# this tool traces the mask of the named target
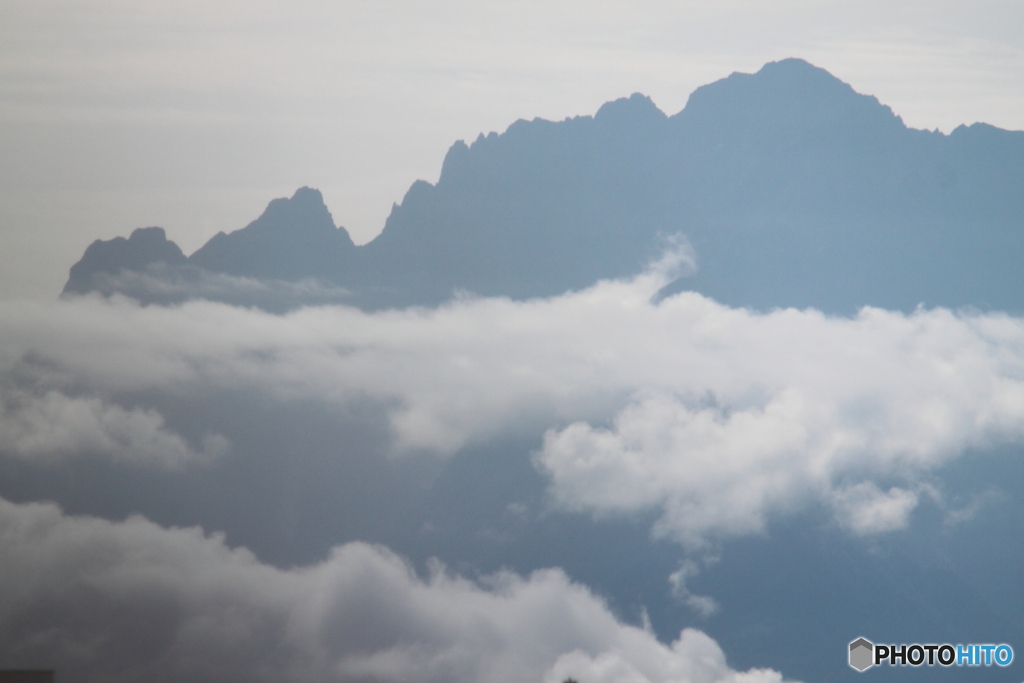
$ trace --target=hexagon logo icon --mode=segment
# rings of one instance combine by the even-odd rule
[[[849,644],[849,665],[858,671],[862,672],[873,665],[874,646],[871,642],[862,637]]]

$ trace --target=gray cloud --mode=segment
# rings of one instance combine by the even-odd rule
[[[0,386],[0,451],[21,459],[52,465],[74,457],[89,456],[104,457],[120,463],[157,466],[174,469],[193,462],[207,462],[226,453],[230,447],[229,441],[220,434],[207,434],[202,440],[200,451],[195,450],[179,435],[165,428],[164,418],[157,411],[135,408],[129,410],[96,397],[71,397],[52,389],[38,396],[13,386]]]
[[[355,680],[496,683],[530,680],[561,681],[566,675],[589,681],[769,682],[782,680],[775,671],[755,670],[740,674],[730,670],[717,643],[698,631],[685,630],[671,646],[662,645],[649,631],[619,622],[601,600],[557,570],[542,570],[525,577],[503,572],[475,582],[453,575],[438,563],[421,579],[404,560],[384,548],[356,542],[337,547],[320,563],[285,570],[263,565],[247,549],[227,547],[222,536],[204,534],[200,528],[164,529],[138,516],[119,522],[64,515],[54,504],[13,504],[0,498],[0,637],[5,644],[0,666],[55,666],[62,681],[180,680],[203,681],[344,681]]]

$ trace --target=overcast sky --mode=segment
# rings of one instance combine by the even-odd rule
[[[754,72],[767,61],[801,56],[892,107],[909,126],[949,131],[958,124],[984,121],[1009,129],[1024,129],[1024,6],[1016,2],[772,2],[641,0],[631,2],[536,0],[484,3],[466,0],[305,2],[261,1],[2,0],[0,13],[0,224],[4,244],[0,295],[49,299],[60,291],[69,269],[92,239],[126,235],[135,227],[159,225],[189,254],[218,231],[239,229],[259,215],[267,202],[306,184],[321,189],[336,221],[363,244],[379,232],[392,205],[417,178],[435,181],[450,143],[506,127],[517,118],[560,118],[593,113],[604,102],[640,90],[669,114],[679,111],[694,88],[737,71]]]

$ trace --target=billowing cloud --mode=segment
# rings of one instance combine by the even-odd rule
[[[353,680],[482,683],[577,680],[649,683],[768,683],[782,680],[773,670],[731,671],[716,643],[701,632],[686,629],[670,647],[659,642],[649,631],[619,622],[601,600],[557,570],[536,571],[528,577],[502,572],[474,582],[452,574],[436,562],[422,578],[402,559],[383,547],[354,543],[336,547],[322,563],[284,570],[263,564],[245,549],[228,547],[221,535],[206,535],[200,528],[166,529],[137,516],[117,523],[90,517],[65,516],[55,504],[13,504],[0,498],[0,640],[5,643],[0,666],[55,666],[61,681],[349,681]]]
[[[730,683],[780,683],[783,679],[778,672],[765,669],[755,669],[745,672],[728,671],[721,651],[709,636],[693,629],[686,629],[670,648],[650,648],[642,664],[617,651],[609,651],[595,657],[579,650],[562,655],[544,678],[544,683],[560,683],[568,679],[599,683],[645,683],[656,680],[704,683],[719,681]]]
[[[522,302],[464,296],[441,308],[368,313],[340,306],[303,309],[281,316],[203,301],[172,307],[141,307],[122,299],[87,298],[40,307],[4,304],[0,316],[11,331],[0,345],[0,369],[39,395],[70,385],[105,398],[151,390],[183,396],[211,387],[261,394],[276,400],[313,400],[338,409],[368,400],[387,413],[397,457],[426,452],[445,456],[503,434],[545,435],[535,463],[550,478],[553,500],[566,508],[603,514],[661,510],[657,532],[693,545],[712,537],[758,532],[770,517],[814,503],[834,509],[837,521],[857,533],[874,533],[904,526],[924,487],[943,464],[965,451],[1024,437],[1024,321],[1004,315],[922,309],[910,315],[867,308],[852,318],[830,318],[815,311],[781,310],[764,313],[728,308],[689,291],[651,304],[666,275],[657,268],[631,280],[603,282],[581,292]]]
[[[923,476],[966,449],[1024,436],[1024,384],[1021,369],[1020,322],[1001,316],[960,316],[941,310],[905,315],[866,309],[854,320],[825,318],[813,312],[779,311],[763,316],[724,310],[703,320],[707,323],[729,322],[729,331],[713,335],[714,349],[701,355],[722,369],[722,376],[705,384],[681,381],[674,393],[639,391],[606,428],[581,422],[548,431],[537,461],[551,477],[556,498],[566,506],[603,512],[662,508],[656,531],[698,546],[708,534],[743,534],[762,530],[769,513],[788,510],[812,498],[834,505],[839,521],[859,534],[902,528],[919,498],[913,490]],[[883,494],[873,479],[895,479],[909,483],[912,489],[893,487]],[[737,365],[747,377],[723,367],[726,359]],[[680,344],[683,354],[695,353],[693,341]],[[687,310],[692,305],[682,300],[667,303]]]

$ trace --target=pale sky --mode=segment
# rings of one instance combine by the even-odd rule
[[[93,239],[126,235],[136,227],[159,225],[189,254],[219,230],[234,231],[258,216],[268,201],[306,184],[321,189],[335,219],[361,244],[378,234],[390,209],[416,178],[436,181],[445,151],[454,141],[505,128],[517,118],[560,118],[593,113],[603,102],[640,91],[669,115],[682,109],[691,90],[735,71],[754,72],[767,61],[800,56],[887,104],[912,127],[949,131],[961,123],[986,122],[1005,128],[1024,130],[1024,2],[821,2],[800,0],[774,2],[633,0],[629,2],[544,0],[411,2],[395,1],[165,0],[0,0],[0,225],[4,256],[0,266],[0,298],[48,299],[57,296],[71,266]]]

